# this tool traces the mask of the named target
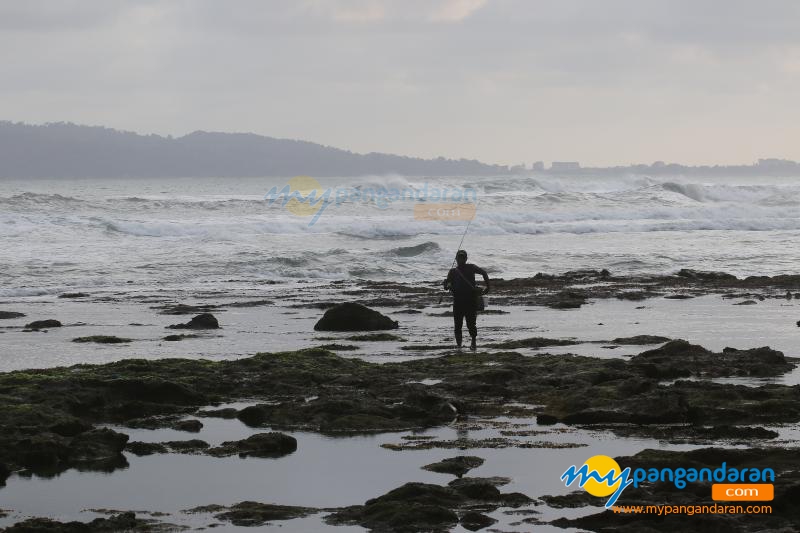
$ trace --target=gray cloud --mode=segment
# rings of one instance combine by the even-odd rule
[[[65,120],[137,130],[179,134],[201,128],[302,138],[361,151],[378,150],[429,156],[478,157],[491,162],[515,163],[535,159],[575,159],[604,163],[669,159],[690,162],[740,162],[771,155],[800,158],[800,149],[790,140],[799,134],[800,111],[794,102],[800,85],[800,4],[793,0],[669,0],[331,0],[169,0],[28,0],[21,2],[0,0],[0,118],[32,121]]]

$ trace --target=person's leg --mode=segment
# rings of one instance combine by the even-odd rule
[[[477,334],[476,319],[476,309],[469,309],[465,314],[466,321],[468,330],[471,337],[471,349],[476,349],[476,338]]]
[[[460,348],[462,344],[462,327],[464,316],[463,309],[459,306],[455,305],[453,306],[454,328],[455,340],[458,347]]]

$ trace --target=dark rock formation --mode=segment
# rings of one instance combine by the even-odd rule
[[[708,376],[712,377],[729,376],[773,376],[780,375],[792,369],[794,365],[785,359],[783,353],[766,347],[744,350],[725,348],[722,353],[714,353],[698,345],[693,345],[684,340],[673,340],[659,348],[643,352],[631,358],[630,364],[649,377],[664,379],[693,376]]]
[[[288,435],[278,432],[262,433],[253,435],[243,440],[223,442],[219,447],[211,448],[207,454],[218,457],[223,457],[237,454],[241,457],[253,456],[251,457],[274,458],[281,457],[293,453],[297,448],[297,443],[296,439]]]
[[[114,336],[100,335],[96,335],[94,336],[79,337],[72,340],[72,342],[83,343],[117,344],[124,343],[128,343],[132,340],[127,338],[122,338]]]
[[[622,345],[637,345],[658,344],[662,344],[670,341],[670,338],[656,335],[637,335],[630,337],[619,337],[614,339],[611,343]]]
[[[460,456],[446,459],[441,461],[423,466],[423,469],[438,473],[451,474],[460,478],[469,471],[480,466],[484,463],[484,459],[474,456]]]
[[[398,323],[386,316],[361,304],[349,302],[337,305],[327,310],[313,328],[318,331],[369,331],[395,329],[398,327]]]
[[[35,321],[25,325],[25,329],[36,331],[38,330],[51,328],[62,327],[62,323],[60,321],[53,319],[48,319],[44,320]]]
[[[172,425],[172,429],[189,432],[196,433],[200,431],[204,427],[201,421],[194,419],[189,419],[187,420],[182,420],[178,421]]]
[[[313,508],[267,504],[250,501],[244,501],[236,504],[230,507],[224,512],[215,515],[216,519],[228,521],[237,526],[251,527],[264,525],[274,521],[290,520],[307,516],[319,511]]]
[[[167,326],[170,329],[215,329],[219,328],[219,324],[216,318],[211,313],[202,313],[192,318],[188,323],[178,324]]]

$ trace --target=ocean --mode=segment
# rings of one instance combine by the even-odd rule
[[[413,191],[416,197],[384,202],[342,195],[315,220],[263,199],[272,187],[280,188],[289,181],[283,178],[0,180],[0,298],[54,294],[69,291],[152,289],[175,290],[260,284],[278,281],[361,279],[388,280],[432,280],[444,277],[468,223],[463,220],[416,220],[413,206],[431,200],[433,190],[471,190],[478,209],[463,241],[472,261],[487,269],[493,277],[510,278],[588,268],[606,268],[615,274],[670,273],[685,268],[726,271],[738,275],[794,273],[798,256],[795,245],[800,234],[800,185],[794,178],[698,179],[631,177],[606,178],[572,177],[403,178],[393,177],[321,179],[321,188],[348,191],[384,190]]]

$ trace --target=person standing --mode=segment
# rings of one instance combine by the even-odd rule
[[[468,253],[464,250],[459,250],[456,255],[457,267],[450,269],[444,282],[444,288],[453,294],[453,308],[455,340],[458,348],[462,346],[462,330],[463,322],[466,318],[467,328],[471,337],[470,349],[475,352],[477,332],[476,320],[481,292],[476,283],[475,274],[481,274],[485,284],[484,294],[488,293],[490,288],[488,275],[486,271],[475,265],[467,262]]]

